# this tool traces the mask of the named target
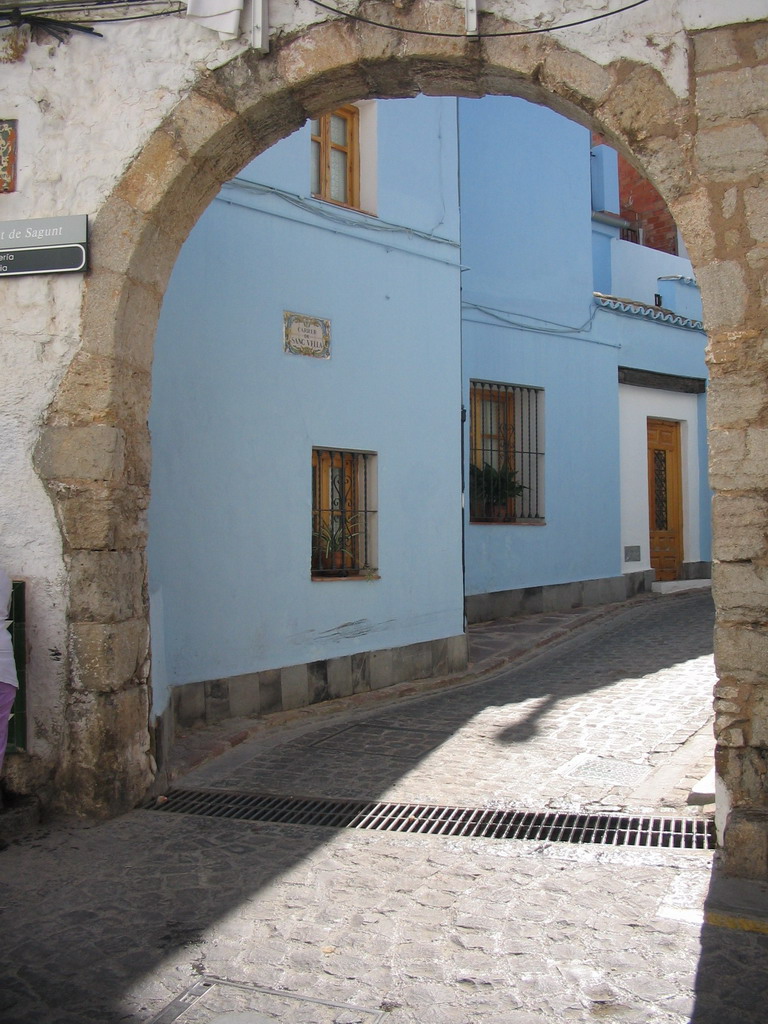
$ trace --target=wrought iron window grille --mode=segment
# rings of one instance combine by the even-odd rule
[[[311,574],[313,578],[325,578],[374,577],[377,571],[375,561],[375,524],[376,510],[373,504],[375,492],[375,455],[371,453],[326,449],[314,449],[312,455],[312,539]]]
[[[470,521],[476,523],[543,522],[543,390],[531,387],[474,381],[470,385],[470,431],[469,492]]]

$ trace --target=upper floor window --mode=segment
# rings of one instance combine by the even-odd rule
[[[359,208],[360,204],[359,111],[356,106],[346,106],[311,121],[311,193],[317,198],[347,206]]]
[[[470,384],[470,460],[469,475],[470,521],[491,523],[529,521],[543,521],[543,391],[537,388],[477,381]]]

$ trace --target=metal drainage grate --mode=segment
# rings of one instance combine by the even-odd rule
[[[702,850],[715,849],[714,822],[703,818],[668,818],[550,811],[541,812],[433,806],[429,805],[279,796],[216,790],[191,790],[175,789],[161,801],[148,805],[151,810],[252,821],[335,828],[348,828],[474,838],[519,839],[613,846],[656,847]]]

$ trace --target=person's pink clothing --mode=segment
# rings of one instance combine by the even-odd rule
[[[17,687],[5,682],[0,681],[0,769],[1,771],[4,758],[7,742],[9,723],[12,708],[17,692]]]
[[[2,767],[7,742],[8,728],[11,711],[17,693],[18,683],[11,637],[6,620],[10,605],[12,583],[6,572],[0,566],[0,771]]]

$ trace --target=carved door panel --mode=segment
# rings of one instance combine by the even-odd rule
[[[647,423],[648,437],[648,461],[650,552],[651,567],[656,571],[657,580],[674,580],[678,578],[683,559],[683,532],[680,439],[680,423],[649,418]]]

